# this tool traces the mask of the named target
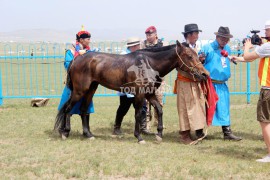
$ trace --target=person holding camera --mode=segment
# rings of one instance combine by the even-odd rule
[[[230,65],[230,61],[228,57],[223,57],[221,53],[222,51],[226,51],[229,55],[232,52],[228,44],[229,40],[233,37],[230,33],[229,27],[220,26],[217,32],[213,33],[216,35],[216,40],[209,44],[203,46],[199,53],[199,54],[204,53],[205,57],[204,67],[207,69],[210,74],[214,88],[217,94],[219,99],[217,103],[212,123],[213,126],[222,126],[222,130],[224,135],[224,140],[230,140],[239,141],[243,139],[236,136],[232,133],[230,126],[231,123],[230,118],[230,102],[229,91],[228,87],[226,83],[231,76]]]
[[[258,75],[260,82],[261,87],[259,99],[257,105],[257,119],[259,122],[261,127],[264,140],[265,143],[267,147],[268,153],[269,154],[261,159],[257,159],[256,161],[258,162],[269,163],[270,161],[270,20],[268,20],[265,25],[265,38],[263,38],[267,40],[264,44],[262,39],[259,41],[263,43],[255,48],[254,50],[250,51],[250,49],[254,46],[252,45],[257,45],[255,41],[251,39],[247,39],[245,43],[244,50],[244,55],[245,56],[241,57],[232,56],[232,59],[241,62],[251,62],[259,58],[260,58],[260,62],[258,71]]]

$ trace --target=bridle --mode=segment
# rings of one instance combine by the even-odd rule
[[[190,73],[193,77],[194,82],[195,80],[195,76],[194,78],[195,73],[194,68],[196,68],[197,64],[198,65],[203,63],[199,62],[196,64],[194,65],[196,66],[191,66],[191,67],[186,64],[182,59],[178,53],[177,50],[177,44],[175,49],[176,51],[176,53],[178,57],[182,63],[182,64],[179,68],[181,69],[184,64],[190,71]]]

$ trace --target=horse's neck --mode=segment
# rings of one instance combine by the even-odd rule
[[[163,77],[167,75],[169,73],[175,68],[177,67],[178,61],[176,55],[169,55],[159,60],[152,59],[152,61],[157,61],[151,64],[154,64],[152,65],[155,70],[158,71],[160,76]]]

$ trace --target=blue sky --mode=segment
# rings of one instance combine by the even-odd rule
[[[263,29],[265,21],[270,19],[269,9],[270,5],[270,0],[253,1],[249,0],[228,0],[224,1],[206,0],[190,0],[186,1],[178,0],[159,1],[155,0],[138,0],[134,1],[120,0],[116,0],[112,1],[108,0],[78,0],[42,0],[0,0],[0,11],[2,16],[1,21],[0,32],[7,32],[25,29],[53,29],[58,30],[79,29],[82,23],[90,31],[92,29],[99,30],[115,30],[119,34],[136,29],[142,34],[147,27],[151,25],[155,25],[159,31],[163,33],[162,36],[181,36],[185,24],[190,23],[197,23],[203,31],[200,38],[215,38],[213,33],[217,31],[219,26],[228,26],[234,36],[242,38],[248,34],[250,29]]]

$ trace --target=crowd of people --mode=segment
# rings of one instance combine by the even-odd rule
[[[186,41],[181,44],[187,47],[191,48],[198,53],[199,60],[203,63],[204,67],[209,71],[210,75],[209,79],[218,98],[213,110],[212,126],[221,126],[223,134],[225,140],[240,141],[242,138],[234,134],[231,129],[230,104],[230,97],[227,82],[231,76],[231,72],[230,65],[232,61],[245,62],[250,62],[260,58],[260,63],[258,73],[260,81],[261,89],[257,107],[257,120],[259,121],[266,146],[269,154],[265,157],[256,161],[261,162],[270,162],[270,64],[269,60],[270,54],[270,20],[265,23],[265,39],[262,43],[254,48],[249,38],[245,40],[244,52],[243,56],[228,56],[226,57],[222,55],[221,51],[226,51],[230,55],[231,50],[228,44],[230,40],[233,36],[230,32],[229,27],[220,26],[215,34],[215,40],[211,43],[204,46],[198,51],[196,45],[199,35],[203,31],[199,29],[198,25],[194,23],[185,25],[183,35]],[[193,145],[207,138],[206,123],[208,108],[206,104],[207,99],[202,87],[201,83],[179,68],[177,68],[177,75],[174,89],[177,96],[176,100],[179,120],[179,139],[181,143],[188,145]],[[127,49],[121,54],[127,54],[145,48],[157,48],[162,47],[164,43],[158,36],[156,27],[150,26],[145,31],[146,38],[143,42],[138,38],[134,37],[127,40]],[[76,34],[76,45],[72,48],[66,51],[65,62],[64,66],[68,70],[69,64],[76,56],[81,55],[90,50],[89,46],[91,35],[88,31],[82,30]],[[121,124],[130,107],[134,102],[134,95],[119,92],[120,100],[120,104],[116,114],[113,132],[114,135],[122,135]],[[154,121],[152,122],[151,105],[145,100],[143,105],[142,118],[140,125],[140,129],[143,134],[148,135],[152,135],[151,128],[152,124],[157,126],[157,115],[154,111]],[[163,79],[158,91],[155,92],[159,103],[163,106],[163,97],[164,79]],[[59,107],[59,110],[70,96],[71,90],[66,86],[63,93]],[[82,119],[82,123],[89,122],[89,114],[94,112],[93,102],[91,102],[88,109],[86,119]],[[70,118],[72,114],[80,114],[80,100],[73,108],[70,114]],[[191,131],[195,132],[196,138],[191,136]],[[83,133],[84,136],[88,137],[91,135]]]

